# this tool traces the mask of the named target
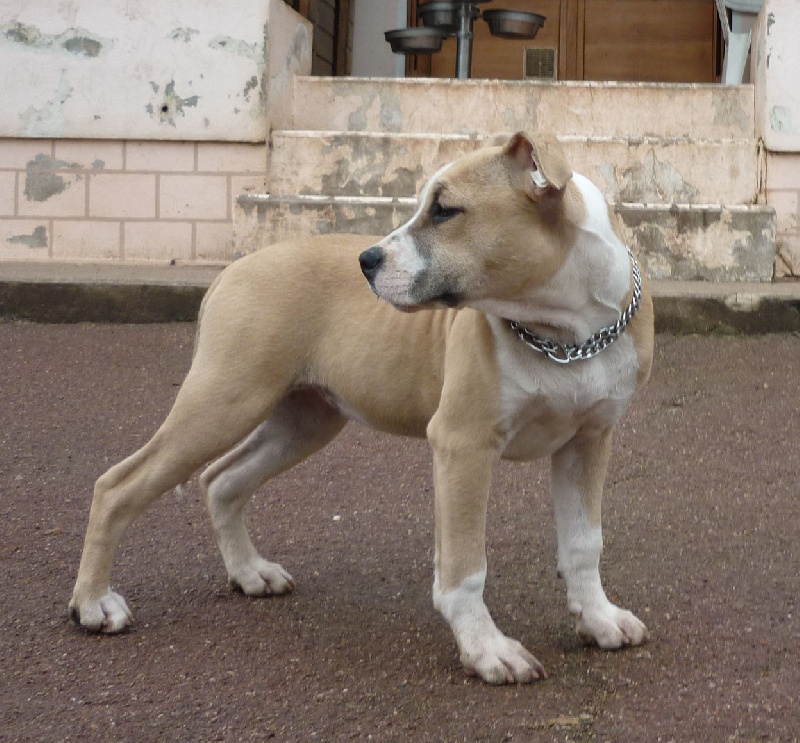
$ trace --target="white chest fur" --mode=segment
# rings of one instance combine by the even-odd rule
[[[566,365],[558,364],[535,352],[501,327],[503,321],[493,318],[492,323],[498,341],[497,350],[501,372],[501,407],[502,425],[506,435],[506,444],[503,455],[507,459],[528,460],[551,454],[580,432],[600,431],[616,423],[623,414],[635,390],[638,359],[630,337],[622,336],[610,347],[592,359],[576,361]]]

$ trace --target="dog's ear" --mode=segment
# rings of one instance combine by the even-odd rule
[[[531,135],[519,131],[509,140],[504,149],[505,153],[524,174],[522,187],[531,199],[537,201],[546,195],[561,195],[572,175],[572,171],[556,138],[552,135],[540,133]]]

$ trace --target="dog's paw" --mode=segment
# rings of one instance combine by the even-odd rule
[[[259,557],[248,562],[237,566],[235,570],[229,573],[229,583],[249,596],[258,597],[284,594],[292,591],[295,585],[292,577],[280,564],[271,562]]]
[[[649,639],[649,633],[645,625],[631,612],[620,608],[609,602],[601,608],[583,610],[577,617],[575,623],[575,628],[578,635],[584,644],[595,644],[604,649],[616,649],[627,646],[634,646],[642,644]]]
[[[491,636],[483,638],[475,637],[461,643],[461,661],[468,675],[477,675],[486,682],[492,684],[528,683],[548,677],[541,663],[517,641],[507,637],[495,629]]]
[[[133,623],[133,616],[122,596],[109,589],[101,598],[94,600],[79,600],[75,598],[70,602],[69,608],[70,616],[75,623],[91,632],[118,633],[123,631]]]

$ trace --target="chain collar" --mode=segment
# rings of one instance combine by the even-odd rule
[[[512,330],[516,333],[521,340],[534,350],[543,354],[556,363],[565,364],[575,361],[589,359],[603,351],[619,337],[635,314],[640,304],[642,293],[642,282],[639,267],[630,249],[628,249],[631,265],[634,284],[631,302],[621,315],[615,324],[603,328],[580,344],[564,344],[539,337],[519,322],[512,320],[508,321]]]

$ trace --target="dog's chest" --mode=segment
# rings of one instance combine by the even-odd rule
[[[597,357],[564,365],[558,364],[529,349],[510,348],[500,350],[501,380],[501,424],[506,434],[506,443],[503,453],[505,459],[528,460],[552,454],[579,433],[599,432],[617,423],[628,405],[636,385],[636,354],[630,339],[624,337]]]

